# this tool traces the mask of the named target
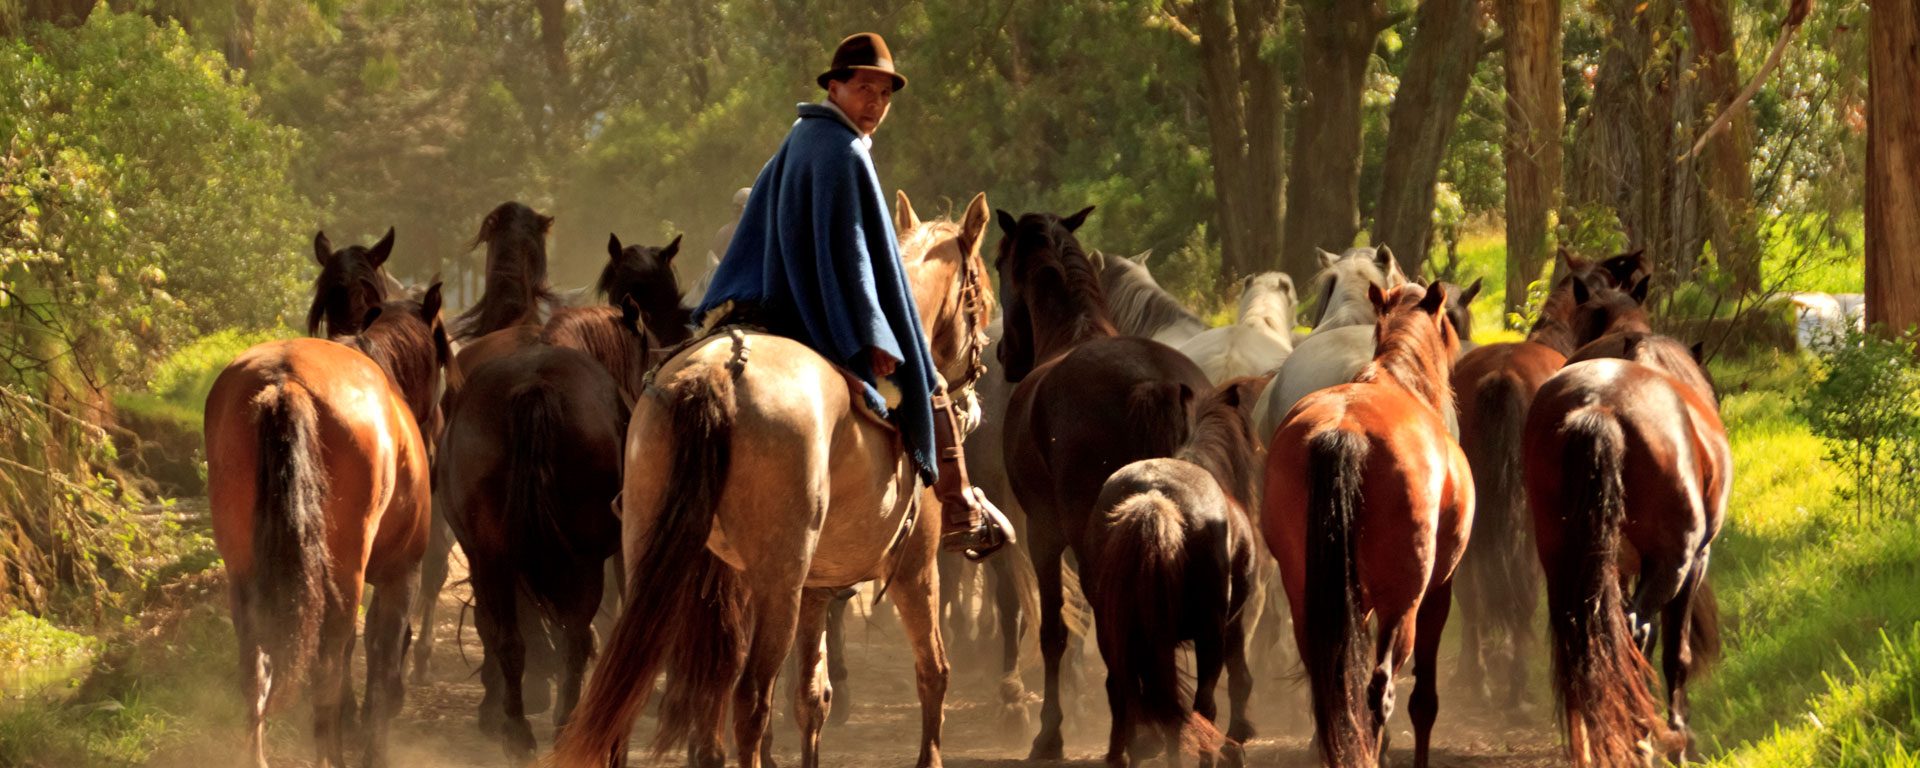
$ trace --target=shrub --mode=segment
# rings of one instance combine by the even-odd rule
[[[1827,459],[1842,469],[1852,482],[1841,490],[1863,518],[1913,508],[1920,496],[1920,404],[1920,367],[1916,366],[1916,347],[1911,340],[1890,340],[1850,330],[1837,344],[1823,345],[1812,384],[1797,404],[1814,432],[1825,443]]]

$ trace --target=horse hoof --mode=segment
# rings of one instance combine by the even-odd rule
[[[1062,736],[1057,732],[1043,733],[1034,740],[1028,760],[1059,760],[1064,759],[1064,748]]]

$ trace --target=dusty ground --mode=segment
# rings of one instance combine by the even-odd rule
[[[912,765],[918,749],[918,711],[909,649],[890,613],[851,615],[848,630],[849,680],[836,694],[836,706],[851,706],[847,723],[829,724],[823,737],[823,765],[856,768]],[[997,693],[998,649],[982,654],[977,644],[962,637],[953,643],[953,675],[947,703],[943,753],[947,766],[989,768],[1043,765],[1099,766],[1108,724],[1103,693],[1094,677],[1068,678],[1066,732],[1069,761],[1031,764],[1024,759],[1035,725],[1010,725],[1002,719]],[[428,684],[410,688],[406,707],[392,734],[393,766],[433,768],[507,765],[501,749],[475,725],[475,710],[483,692],[476,673],[482,651],[467,612],[457,645],[454,639],[468,591],[459,583],[442,595],[436,652]],[[1537,713],[1492,712],[1469,706],[1443,689],[1435,740],[1436,766],[1532,767],[1560,765],[1552,726]],[[1285,767],[1317,765],[1306,735],[1303,683],[1278,676],[1256,681],[1253,706],[1255,723],[1261,735],[1248,746],[1248,765]],[[155,765],[194,768],[226,764],[220,756],[239,752],[238,701],[231,696],[208,696],[209,706],[230,711],[208,713],[206,739],[157,757]],[[312,755],[304,711],[280,715],[272,730],[274,765],[307,766]],[[775,756],[782,765],[797,765],[796,730],[787,715],[788,693],[783,683],[774,729]],[[1411,730],[1403,711],[1392,721],[1391,758],[1398,765],[1411,765]],[[532,718],[542,749],[551,745],[552,724],[546,714]],[[634,765],[683,765],[680,755],[652,764],[635,752]],[[1411,694],[1411,679],[1399,683],[1401,703]],[[1035,663],[1026,680],[1037,687],[1039,671]],[[638,726],[644,738],[652,733],[651,719]],[[356,691],[364,687],[364,670],[356,672]],[[1037,701],[1028,710],[1037,718]]]

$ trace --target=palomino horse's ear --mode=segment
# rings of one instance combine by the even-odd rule
[[[1586,304],[1590,300],[1592,293],[1590,288],[1584,279],[1576,277],[1572,282],[1572,294],[1576,305]]]
[[[1631,298],[1638,304],[1644,305],[1649,293],[1651,275],[1641,277],[1641,279],[1632,287],[1630,294]]]
[[[610,233],[607,249],[610,260],[618,261],[623,252],[624,248],[616,233]]]
[[[1368,299],[1375,311],[1376,316],[1384,316],[1388,310],[1388,301],[1385,291],[1378,285],[1368,281]]]
[[[961,220],[961,234],[966,246],[965,250],[970,250],[982,241],[987,227],[990,211],[985,193],[981,192],[974,196],[963,213]]]
[[[1459,304],[1463,306],[1469,305],[1482,289],[1482,278],[1476,278],[1467,288],[1462,291],[1459,300]]]
[[[896,204],[894,213],[896,233],[906,232],[918,227],[921,221],[913,209],[909,199],[904,190],[896,190]]]
[[[995,213],[997,221],[1002,230],[1005,235],[1010,236],[1014,234],[1017,228],[1017,220],[1010,214],[1003,210],[996,210]]]
[[[323,230],[316,232],[313,244],[316,263],[324,268],[332,256],[333,250],[329,239]]]
[[[662,264],[671,264],[672,260],[679,252],[684,233],[676,235],[674,239],[666,246],[661,249],[656,256]]]
[[[1095,206],[1090,205],[1077,212],[1061,220],[1062,225],[1070,232],[1077,231],[1085,222],[1087,218],[1095,208]]]
[[[1438,315],[1445,309],[1447,296],[1447,286],[1443,283],[1436,282],[1426,287],[1426,292],[1419,303],[1419,308],[1429,314]]]
[[[1327,268],[1333,266],[1341,257],[1337,254],[1332,253],[1322,248],[1316,247],[1315,249],[1321,268]]]
[[[1128,258],[1133,262],[1144,267],[1148,262],[1153,253],[1152,249],[1148,249]]]
[[[390,257],[394,243],[395,233],[394,228],[390,226],[385,234],[368,252],[368,261],[376,268],[381,267]]]

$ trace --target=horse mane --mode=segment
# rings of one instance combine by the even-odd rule
[[[579,350],[598,361],[613,377],[627,399],[637,398],[644,388],[643,377],[650,366],[649,345],[642,335],[625,326],[623,311],[612,306],[568,307],[555,313],[542,330],[538,340],[542,343]]]
[[[1353,381],[1360,382],[1377,382],[1383,379],[1391,379],[1427,404],[1449,425],[1457,423],[1450,373],[1451,351],[1458,351],[1458,332],[1451,332],[1451,320],[1446,324],[1453,336],[1451,342],[1443,337],[1420,304],[1428,291],[1414,283],[1408,283],[1387,293],[1387,310],[1376,323],[1376,356]]]
[[[332,337],[333,341],[355,348],[374,361],[386,374],[407,403],[418,421],[425,424],[432,419],[439,402],[435,374],[440,364],[436,356],[432,328],[421,318],[422,304],[418,299],[408,298],[386,302],[377,318],[358,335]]]
[[[1063,227],[1059,227],[1065,235],[1059,242],[1057,264],[1065,283],[1067,297],[1075,319],[1070,338],[1075,341],[1100,336],[1113,336],[1119,334],[1099,276],[1090,259],[1074,235]]]
[[[1209,472],[1233,500],[1244,509],[1253,510],[1257,505],[1256,458],[1262,449],[1252,422],[1252,412],[1272,374],[1241,377],[1224,382],[1200,402],[1195,413],[1189,439],[1175,456]]]
[[[1573,297],[1572,281],[1584,278],[1574,275],[1569,275],[1559,279],[1543,301],[1539,315],[1526,337],[1527,341],[1543,345],[1569,356],[1576,349],[1575,334],[1570,322],[1577,307]]]
[[[1111,320],[1118,330],[1128,335],[1150,337],[1160,330],[1180,323],[1191,323],[1204,329],[1205,322],[1156,282],[1145,266],[1124,258],[1111,256],[1095,251],[1101,263],[1098,277],[1110,311]]]
[[[469,248],[476,248],[483,242],[487,244],[486,276],[481,298],[455,319],[456,336],[461,339],[475,338],[511,325],[539,312],[540,308],[556,303],[557,297],[547,281],[547,257],[544,235],[552,220],[517,202],[507,202],[498,206],[487,215]]]

